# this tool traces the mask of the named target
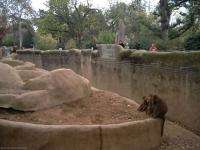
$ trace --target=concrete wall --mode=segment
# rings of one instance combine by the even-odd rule
[[[31,61],[37,64],[38,66],[48,70],[64,67],[72,69],[76,72],[84,76],[89,79],[94,86],[100,89],[112,91],[118,93],[123,96],[133,99],[139,103],[141,102],[141,97],[150,93],[157,93],[168,104],[169,112],[167,113],[167,117],[172,120],[179,122],[188,128],[193,130],[200,135],[200,79],[199,77],[200,73],[195,71],[188,68],[183,68],[165,67],[158,65],[144,65],[134,64],[128,61],[119,61],[108,59],[102,59],[94,57],[91,57],[91,53],[62,52],[57,52],[57,54],[47,54],[41,53],[40,55],[32,57],[34,56],[28,52],[28,54],[20,52],[18,56],[21,60]]]
[[[10,121],[0,119],[0,138],[1,136],[0,145],[1,149],[14,149],[37,150],[94,150],[134,150],[132,149],[141,150],[149,150],[156,149],[160,145],[161,139],[160,130],[161,132],[161,121],[157,119],[148,119],[140,121],[136,121],[127,123],[106,125],[40,125]]]

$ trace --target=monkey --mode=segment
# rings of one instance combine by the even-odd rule
[[[143,98],[143,100],[142,104],[139,106],[137,110],[143,112],[145,111],[147,114],[146,110],[147,112],[148,102],[149,101],[147,96],[143,96],[142,100]]]
[[[162,120],[161,129],[161,136],[163,136],[164,127],[165,119],[165,114],[167,113],[168,109],[167,105],[161,98],[154,94],[155,95],[150,94],[149,96],[145,96],[143,97],[143,101],[142,103],[137,110],[143,112],[147,112],[145,113],[151,117],[156,118],[160,118]]]
[[[137,110],[141,112],[146,112],[147,115],[151,115],[152,114],[152,110],[150,106],[151,106],[150,99],[152,97],[148,96],[143,96],[143,102],[142,103]]]

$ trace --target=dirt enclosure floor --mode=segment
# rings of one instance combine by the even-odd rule
[[[10,120],[16,121],[27,122],[38,124],[53,124],[57,125],[66,124],[108,124],[126,122],[144,119],[148,117],[143,113],[136,112],[137,106],[132,103],[130,103],[124,98],[116,94],[110,92],[100,91],[94,91],[90,97],[74,102],[70,104],[65,104],[36,112],[26,112],[26,113],[9,109],[9,110],[0,108],[0,118]],[[200,137],[193,133],[170,121],[166,121],[165,126],[164,134],[160,148],[157,150],[200,150]]]
[[[84,124],[90,125],[91,124],[112,124],[117,123],[128,122],[137,120],[141,120],[147,118],[146,114],[137,111],[137,106],[129,102],[124,98],[116,94],[110,92],[102,91],[93,91],[92,95],[88,98],[82,99],[72,103],[68,104],[64,104],[51,108],[42,110],[35,112],[25,112],[17,111],[9,109],[0,109],[0,118],[9,120],[39,124],[48,124],[52,125],[52,124],[56,125]]]
[[[166,121],[165,124],[165,131],[163,136],[162,143],[159,149],[157,150],[200,150],[200,136],[199,136],[188,130],[180,126],[175,123],[168,121]]]

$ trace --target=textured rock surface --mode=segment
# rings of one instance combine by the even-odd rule
[[[35,64],[29,62],[25,62],[25,63],[19,66],[16,66],[15,69],[18,70],[35,70],[36,68]]]
[[[23,65],[19,65],[14,68],[8,65],[9,64],[0,63],[0,107],[7,108],[12,108],[17,110],[26,111],[34,111],[58,105],[63,103],[67,103],[81,99],[86,97],[91,94],[91,88],[90,84],[88,80],[78,75],[71,70],[65,69],[60,69],[49,72],[45,70],[36,68],[34,64],[27,62]]]
[[[25,84],[24,87],[25,90],[47,90],[49,93],[50,98],[53,103],[55,102],[59,104],[73,101],[89,96],[91,93],[91,88],[90,84],[88,80],[78,75],[71,70],[67,69],[56,69],[58,70],[54,70],[48,73],[33,79],[28,80]]]
[[[0,61],[0,89],[5,88],[20,88],[23,84],[23,82],[19,75],[14,68],[10,66],[7,64],[1,63]]]
[[[21,65],[24,65],[24,62],[19,60],[17,60],[10,58],[3,58],[1,61],[1,62],[9,65],[13,67]]]
[[[45,74],[49,72],[48,71],[41,69],[37,69],[33,70],[17,70],[18,73],[24,82],[28,81],[29,79],[36,78],[37,77]]]

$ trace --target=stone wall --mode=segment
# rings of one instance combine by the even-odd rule
[[[1,136],[0,144],[2,149],[11,149],[46,150],[61,150],[65,149],[70,150],[134,150],[132,149],[141,150],[149,150],[156,149],[159,147],[161,140],[160,132],[161,130],[160,126],[161,122],[157,119],[148,119],[126,123],[105,125],[43,125],[20,122],[9,121],[0,119],[0,138]]]
[[[183,125],[199,134],[200,132],[200,112],[199,114],[200,106],[200,79],[199,77],[200,73],[192,68],[170,67],[163,66],[158,64],[151,65],[143,64],[144,65],[139,64],[131,63],[131,61],[119,61],[111,59],[103,59],[95,57],[91,57],[91,52],[58,51],[53,53],[41,52],[40,54],[34,55],[30,53],[22,52],[18,52],[19,59],[33,62],[40,67],[42,67],[45,69],[50,70],[62,67],[73,69],[77,73],[82,75],[87,78],[91,81],[92,85],[100,89],[112,91],[118,93],[123,96],[133,99],[139,103],[141,102],[141,97],[150,93],[155,93],[165,100],[168,105],[169,111],[167,114],[167,117],[172,120],[179,122]]]

